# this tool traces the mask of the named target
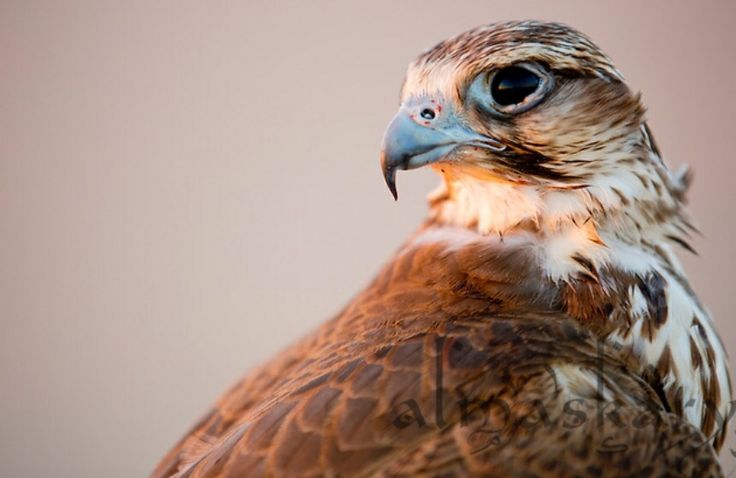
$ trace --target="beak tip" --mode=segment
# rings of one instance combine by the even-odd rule
[[[398,199],[398,194],[395,179],[396,174],[393,168],[388,169],[384,170],[384,178],[389,190],[395,201],[399,200]]]
[[[399,200],[398,199],[398,194],[396,186],[396,165],[387,160],[384,152],[382,152],[381,157],[381,165],[384,179],[389,190],[395,201]]]

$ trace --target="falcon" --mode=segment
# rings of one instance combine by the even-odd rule
[[[690,177],[686,170],[672,173],[665,164],[645,120],[645,108],[607,56],[584,35],[562,24],[527,21],[484,25],[437,44],[410,64],[401,91],[400,108],[386,130],[380,157],[385,180],[396,197],[396,171],[430,167],[441,175],[441,187],[429,197],[429,216],[372,281],[338,315],[249,374],[229,390],[161,461],[152,477],[272,477],[651,476],[722,476],[715,454],[723,442],[730,413],[731,392],[725,351],[710,317],[692,289],[674,251],[675,246],[691,249],[687,240],[694,228],[684,206]]]

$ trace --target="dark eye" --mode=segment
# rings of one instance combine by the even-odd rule
[[[523,102],[527,97],[536,92],[543,80],[535,73],[526,68],[517,66],[511,66],[498,71],[493,77],[491,84],[491,94],[495,102],[501,106],[507,106],[517,104]]]

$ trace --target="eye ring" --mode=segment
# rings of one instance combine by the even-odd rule
[[[539,104],[554,86],[554,79],[552,74],[539,64],[523,62],[506,66],[493,71],[487,77],[487,89],[491,105],[494,110],[504,115],[518,114],[528,110]]]

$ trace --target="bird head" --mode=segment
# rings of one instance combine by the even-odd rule
[[[626,227],[643,228],[653,221],[678,214],[685,182],[670,173],[662,162],[645,123],[641,96],[631,91],[609,58],[584,35],[562,24],[525,21],[479,27],[442,42],[420,55],[409,67],[401,92],[401,107],[386,130],[380,159],[388,188],[396,198],[395,171],[430,166],[442,174],[445,183],[435,198],[433,212],[437,221],[476,228],[482,233],[503,232],[525,222],[556,227],[571,222],[618,218],[629,222]]]

